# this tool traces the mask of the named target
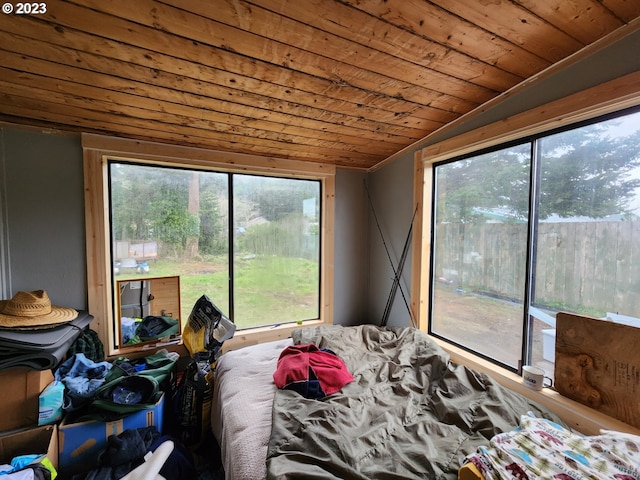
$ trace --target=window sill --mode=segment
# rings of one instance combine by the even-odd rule
[[[554,412],[568,424],[573,429],[585,435],[598,435],[601,429],[615,430],[640,435],[639,429],[561,395],[550,387],[539,391],[532,390],[523,384],[520,376],[512,372],[434,337],[430,337],[449,354],[453,362],[461,364],[488,375],[505,387],[517,392],[539,403]]]

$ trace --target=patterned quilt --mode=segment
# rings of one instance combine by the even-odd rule
[[[640,480],[640,437],[619,432],[603,431],[599,436],[583,436],[572,432],[553,422],[530,415],[522,416],[520,427],[512,431],[495,436],[488,447],[480,446],[476,453],[466,458],[474,464],[487,480],[515,479],[522,480],[547,479],[572,480]]]

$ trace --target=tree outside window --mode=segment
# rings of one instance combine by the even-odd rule
[[[435,166],[434,246],[430,327],[433,333],[514,369],[522,361],[538,363],[552,373],[553,357],[546,343],[552,336],[556,312],[562,310],[605,318],[614,314],[640,318],[640,265],[636,258],[640,226],[640,113],[633,113],[535,138],[530,141],[482,152]]]
[[[196,300],[202,295],[206,295],[241,328],[246,328],[319,318],[319,283],[320,245],[317,227],[320,220],[320,181],[311,180],[193,170],[113,161],[109,163],[110,181],[110,219],[115,279],[180,275],[182,319],[185,323]]]

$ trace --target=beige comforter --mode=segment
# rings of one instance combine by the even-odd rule
[[[529,411],[554,420],[559,419],[524,397],[502,387],[486,376],[450,362],[447,354],[424,333],[410,328],[381,328],[369,325],[353,327],[325,326],[303,329],[294,332],[293,340],[295,344],[314,343],[321,348],[329,348],[344,360],[355,380],[339,392],[320,401],[307,399],[290,390],[277,390],[274,398],[272,427],[267,456],[267,478],[272,479],[455,479],[462,460],[496,434],[513,429],[518,425],[521,415]]]
[[[266,473],[265,461],[271,426],[271,417],[273,398],[276,389],[273,378],[280,352],[291,343],[291,338],[247,347],[225,353],[217,362],[214,386],[214,398],[211,419],[213,432],[221,450],[221,456],[227,480],[264,480]]]

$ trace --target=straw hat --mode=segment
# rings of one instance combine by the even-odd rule
[[[0,327],[9,328],[19,328],[30,329],[51,327],[74,319],[79,315],[77,311],[71,308],[53,306],[47,294],[43,289],[29,292],[19,291],[9,300],[4,300],[0,301]]]

